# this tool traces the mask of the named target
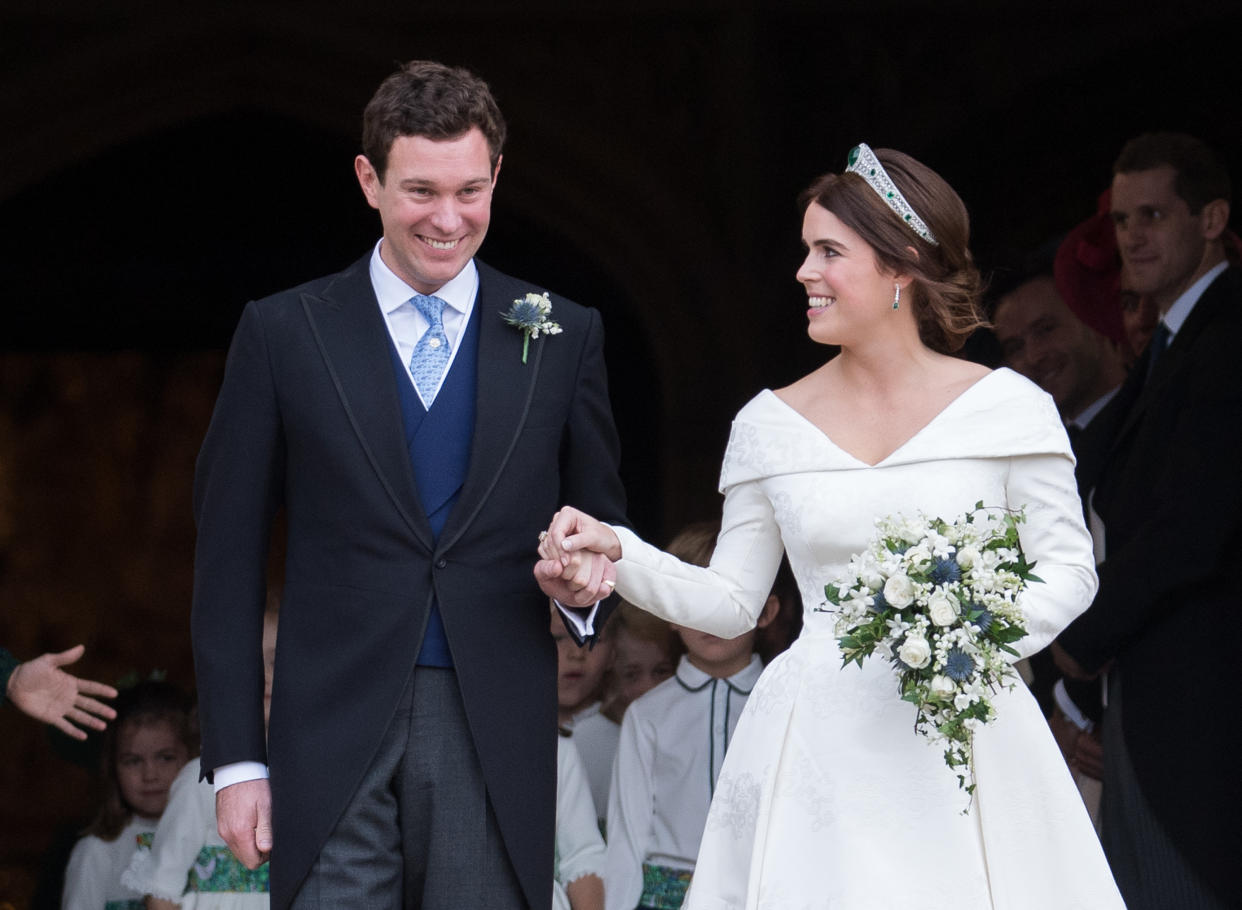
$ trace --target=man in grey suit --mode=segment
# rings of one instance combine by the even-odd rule
[[[355,174],[384,227],[381,242],[347,270],[248,304],[232,343],[222,389],[199,459],[195,496],[198,537],[193,625],[203,732],[202,766],[217,788],[218,827],[236,856],[251,867],[270,857],[273,907],[547,908],[551,898],[556,738],[556,658],[547,627],[547,604],[529,570],[539,532],[562,501],[584,501],[614,521],[625,517],[616,434],[609,406],[599,314],[494,270],[474,258],[487,231],[506,127],[486,84],[467,71],[416,60],[385,80],[368,106]],[[269,738],[264,741],[260,636],[272,519],[283,508],[286,531],[284,585]],[[576,602],[607,588],[598,569],[564,594]],[[517,327],[501,316],[517,304],[525,313]]]

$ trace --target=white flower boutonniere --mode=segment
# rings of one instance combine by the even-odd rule
[[[548,335],[560,334],[562,330],[558,323],[549,319],[552,305],[547,292],[540,294],[529,292],[523,298],[515,299],[508,311],[501,314],[506,323],[521,330],[524,335],[522,362],[526,364],[530,339],[538,339],[541,334]]]

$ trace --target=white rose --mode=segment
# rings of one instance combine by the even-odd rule
[[[937,697],[948,698],[955,694],[956,688],[955,683],[948,677],[941,674],[936,674],[931,680],[929,685],[932,694]]]
[[[911,635],[906,637],[898,652],[898,656],[902,662],[912,669],[921,669],[930,663],[931,648],[928,642],[923,636]]]
[[[931,620],[936,626],[942,627],[952,624],[959,616],[959,605],[957,599],[950,594],[938,591],[931,596],[928,605],[928,613]]]
[[[885,600],[895,608],[901,609],[913,602],[915,594],[914,582],[907,576],[903,574],[890,577],[884,584],[883,593]]]
[[[977,548],[968,546],[957,551],[956,558],[959,565],[962,569],[970,569],[978,560],[980,555]]]
[[[902,539],[911,544],[919,542],[924,536],[924,529],[921,523],[913,520],[908,519],[903,522],[898,530],[898,534]]]
[[[924,544],[919,544],[910,548],[905,552],[904,557],[912,567],[917,567],[931,563],[932,555],[930,549]]]

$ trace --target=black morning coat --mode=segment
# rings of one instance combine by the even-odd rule
[[[252,759],[270,763],[274,808],[272,907],[287,908],[371,760],[413,666],[432,597],[438,600],[468,718],[503,839],[530,907],[547,908],[551,900],[556,773],[556,654],[549,630],[548,602],[532,579],[538,535],[561,504],[574,504],[608,522],[624,522],[624,495],[617,471],[619,447],[607,393],[599,313],[553,295],[551,316],[564,332],[531,341],[527,363],[522,362],[523,335],[499,315],[535,287],[479,263],[477,407],[467,478],[439,539],[434,539],[416,491],[403,430],[389,336],[369,278],[369,254],[344,271],[248,304],[234,336],[222,386],[198,462],[194,502],[198,531],[192,628],[200,699],[204,773],[228,763]],[[269,741],[264,740],[260,639],[272,518],[283,507],[287,529],[286,560]]]
[[[1060,643],[1081,665],[1093,671],[1115,658],[1124,688],[1123,729],[1129,755],[1146,800],[1186,860],[1228,904],[1242,889],[1242,825],[1242,780],[1239,749],[1238,632],[1242,617],[1242,370],[1242,271],[1230,267],[1208,286],[1146,380],[1150,350],[1142,355],[1116,396],[1086,429],[1079,467],[1080,489],[1096,488],[1093,504],[1105,524],[1106,559],[1099,567],[1100,587],[1092,606],[1059,636]]]

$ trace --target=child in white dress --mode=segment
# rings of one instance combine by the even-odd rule
[[[720,768],[742,709],[764,666],[755,651],[756,629],[727,640],[691,629],[675,627],[686,648],[674,676],[632,702],[622,722],[608,812],[608,836],[606,877],[606,910],[661,910],[680,907],[694,866]],[[720,524],[705,522],[687,527],[670,543],[669,552],[692,565],[708,565]],[[764,628],[779,611],[780,600],[771,594],[756,625]]]
[[[596,816],[583,764],[571,736],[562,730],[557,753],[558,780],[556,801],[555,860],[552,910],[604,910],[603,872],[605,849],[597,824]]]
[[[130,852],[129,866],[122,875],[122,883],[136,892],[147,896],[146,910],[266,910],[270,905],[268,864],[251,871],[235,858],[217,831],[214,785],[200,779],[200,762],[196,757],[183,768],[172,784],[168,804],[150,843]],[[271,698],[277,625],[276,601],[271,600],[264,618],[262,646],[265,674],[265,714]]]
[[[121,693],[116,703],[117,718],[105,734],[101,772],[105,794],[99,812],[73,850],[67,864],[61,910],[144,910],[142,894],[122,885],[121,876],[138,844],[148,843],[167,804],[172,781],[196,749],[189,700],[176,686],[160,681],[147,681]]]

